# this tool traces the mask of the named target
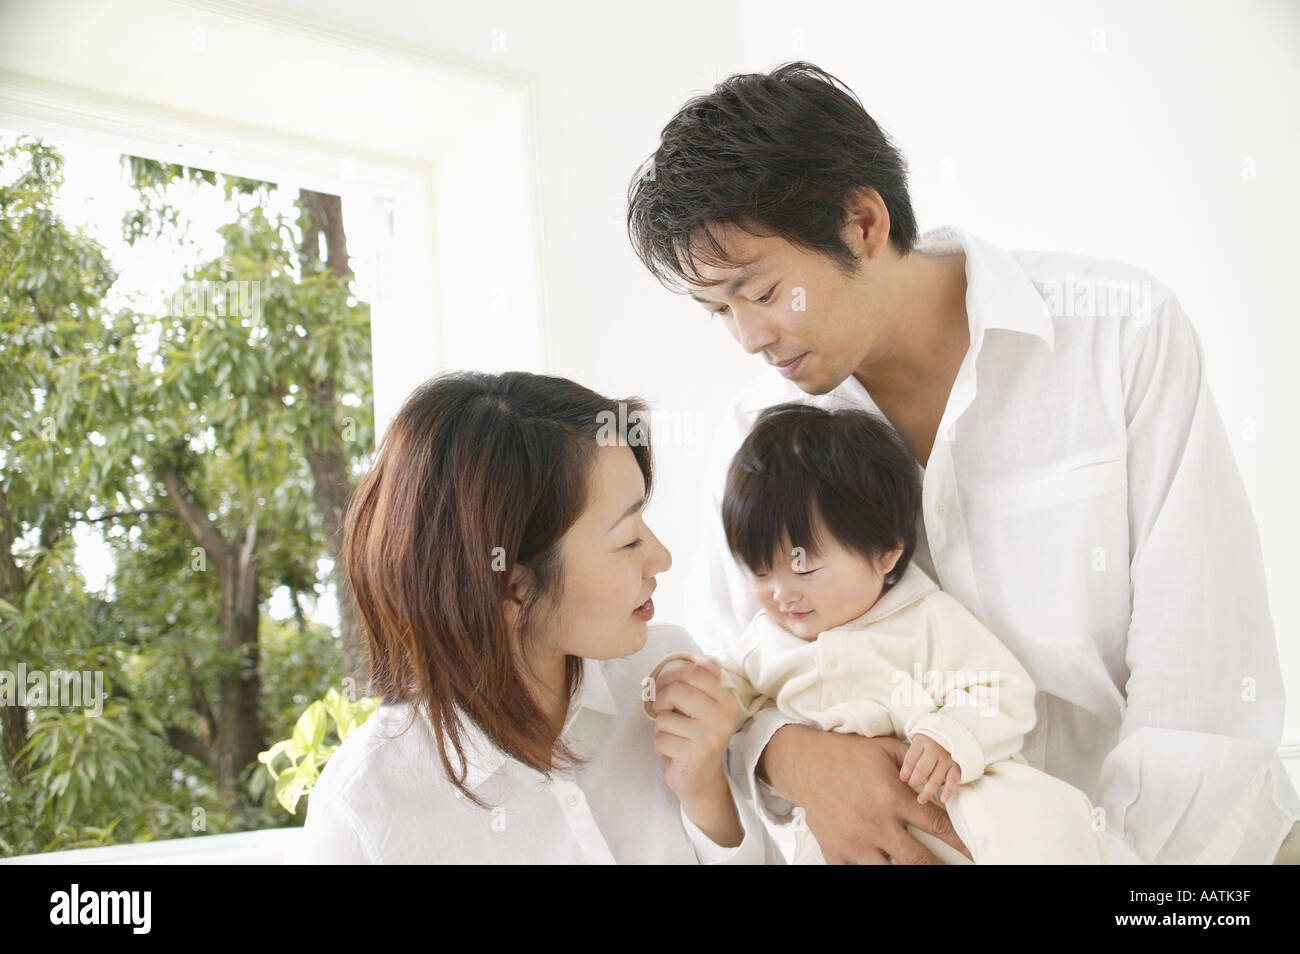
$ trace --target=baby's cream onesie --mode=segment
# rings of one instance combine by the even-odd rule
[[[1084,792],[1031,766],[1019,751],[1035,720],[1035,684],[1010,651],[957,600],[945,593],[914,562],[866,613],[811,640],[800,639],[760,610],[738,641],[719,657],[723,683],[741,703],[736,729],[771,700],[785,716],[817,729],[872,736],[891,735],[910,742],[916,735],[927,735],[948,749],[961,771],[961,784],[946,805],[953,827],[978,864],[1105,864],[1104,841],[1093,825],[1093,807]],[[796,863],[824,863],[819,846],[795,809]],[[966,858],[934,836],[908,825],[910,832],[947,863],[969,863]],[[682,654],[661,659],[647,679],[652,681],[663,667]]]

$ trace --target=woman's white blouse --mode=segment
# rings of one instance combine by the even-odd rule
[[[497,863],[530,864],[635,863],[650,864],[784,864],[779,850],[733,778],[728,778],[745,833],[741,846],[726,848],[714,844],[687,817],[664,780],[664,763],[653,750],[654,725],[641,714],[641,679],[659,657],[673,651],[701,652],[684,628],[652,624],[644,648],[632,656],[603,661],[585,659],[582,684],[572,703],[561,738],[589,761],[578,770],[545,777],[499,751],[466,719],[467,786],[490,807],[474,806],[444,775],[432,729],[422,717],[399,735],[409,719],[410,707],[382,705],[331,757],[310,797],[302,839],[288,857],[287,863]]]

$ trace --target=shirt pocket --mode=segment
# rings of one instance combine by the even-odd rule
[[[1078,455],[1054,467],[1050,472],[1034,474],[1009,485],[994,506],[1001,516],[1012,517],[1062,509],[1075,509],[1071,505],[1123,493],[1126,487],[1126,460],[1107,449]]]
[[[1005,483],[986,503],[989,522],[981,528],[996,545],[986,549],[987,571],[983,583],[991,592],[991,603],[1003,608],[1000,636],[1011,645],[1020,639],[1033,646],[1051,643],[1059,658],[1066,646],[1089,655],[1106,649],[1126,630],[1131,613],[1129,571],[1127,464],[1123,451],[1105,447],[1074,455]],[[1054,680],[1043,681],[1048,672],[1028,667],[1039,688],[1060,694],[1064,688]]]

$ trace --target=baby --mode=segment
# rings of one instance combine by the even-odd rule
[[[911,562],[922,495],[915,461],[891,425],[868,412],[791,403],[765,409],[731,463],[721,512],[728,546],[747,571],[760,609],[738,641],[718,661],[722,684],[741,704],[736,729],[770,700],[788,717],[821,730],[901,738],[911,743],[899,776],[926,802],[937,794],[976,864],[1043,863],[1104,864],[1104,843],[1092,823],[1092,806],[1084,792],[1029,765],[1019,749],[1035,722],[1035,685],[1009,650],[964,607]],[[795,808],[795,863],[824,863],[820,849]],[[944,862],[971,862],[935,836],[908,825],[909,831]],[[654,682],[667,665],[695,660],[675,653],[660,661],[646,679],[645,708],[651,719]]]

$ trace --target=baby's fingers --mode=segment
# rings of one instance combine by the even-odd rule
[[[940,770],[936,769],[931,773],[929,778],[926,780],[924,788],[918,797],[918,804],[925,804],[929,799],[940,787],[944,782],[944,775]]]
[[[945,784],[941,797],[942,802],[948,802],[960,785],[961,769],[955,765],[948,770]]]
[[[921,755],[923,750],[921,746],[913,741],[906,754],[900,770],[900,780],[907,781]]]

